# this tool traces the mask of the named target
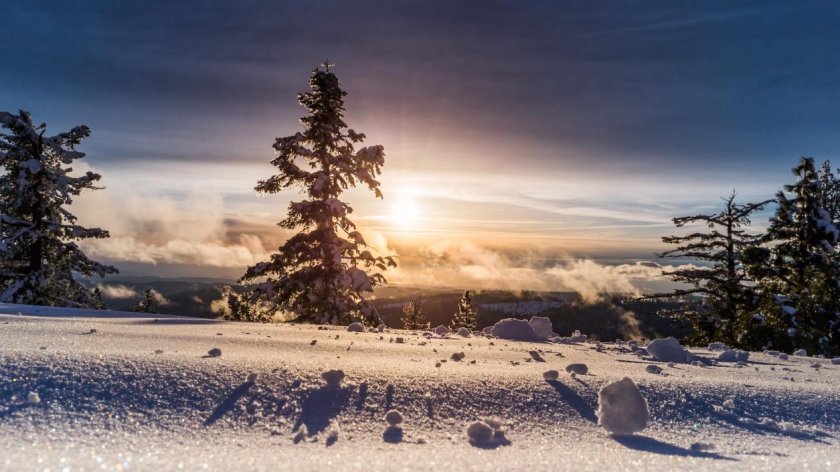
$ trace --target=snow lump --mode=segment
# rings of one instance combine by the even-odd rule
[[[683,347],[682,347],[677,339],[671,337],[656,339],[648,343],[646,347],[648,353],[658,360],[664,362],[687,363],[690,353]]]
[[[552,324],[549,317],[533,316],[528,323],[531,327],[537,339],[544,341],[554,336]]]
[[[359,322],[355,322],[348,325],[347,330],[347,331],[352,332],[364,332],[365,328],[363,324]]]
[[[490,331],[491,335],[498,338],[521,341],[536,341],[537,338],[532,327],[527,321],[513,318],[507,318],[501,320],[494,325]]]
[[[596,413],[598,417],[598,424],[611,433],[621,435],[632,434],[643,430],[646,426],[649,419],[649,412],[647,403],[632,380],[626,377],[621,380],[613,382],[604,386],[599,390],[598,399],[599,408]]]

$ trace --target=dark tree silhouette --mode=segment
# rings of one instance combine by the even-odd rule
[[[379,322],[376,310],[367,297],[376,285],[384,284],[386,280],[380,272],[396,265],[392,258],[374,256],[349,217],[353,209],[339,198],[343,191],[359,184],[366,185],[378,198],[382,197],[376,177],[384,163],[384,149],[379,145],[355,149],[364,139],[364,135],[348,128],[344,120],[346,94],[328,63],[313,71],[309,83],[311,91],[299,95],[299,102],[309,113],[301,120],[307,129],[294,135],[277,139],[274,146],[279,155],[271,162],[279,172],[259,183],[255,189],[261,193],[275,194],[290,187],[300,187],[307,198],[290,204],[287,217],[278,226],[297,231],[268,261],[249,267],[241,282],[253,284],[254,296],[267,304],[270,309],[294,314],[298,320],[319,323],[345,324],[352,321]]]
[[[674,218],[673,222],[677,228],[699,223],[706,226],[706,231],[699,231],[680,236],[667,236],[662,238],[663,242],[678,246],[658,256],[700,261],[702,265],[662,272],[678,283],[687,284],[688,288],[678,289],[668,294],[660,294],[655,297],[682,297],[696,294],[700,302],[689,304],[678,314],[691,321],[695,330],[694,343],[725,342],[731,345],[740,345],[744,334],[752,328],[753,320],[751,315],[755,307],[755,296],[742,262],[744,252],[759,244],[761,236],[747,232],[745,228],[751,224],[750,217],[753,213],[762,209],[773,200],[757,203],[739,204],[735,202],[735,192],[725,198],[722,212]]]
[[[67,209],[83,190],[98,190],[95,184],[102,176],[89,171],[82,176],[73,176],[71,164],[86,155],[74,149],[91,133],[87,126],[79,126],[54,136],[45,136],[46,124],[35,125],[29,113],[21,110],[18,115],[0,111],[0,126],[9,133],[0,133],[0,164],[4,173],[0,178],[0,302],[57,306],[68,306],[101,308],[101,301],[92,291],[75,279],[74,273],[84,277],[101,276],[116,273],[118,269],[90,260],[77,245],[75,241],[94,238],[108,238],[108,232],[98,228],[86,228],[76,224],[77,218]]]

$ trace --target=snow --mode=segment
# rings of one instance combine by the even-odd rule
[[[566,366],[565,370],[569,373],[573,373],[579,375],[586,375],[588,372],[588,365],[581,363],[574,363]]]
[[[550,319],[546,317],[534,316],[528,322],[532,329],[537,339],[542,341],[547,340],[552,337],[557,335],[553,332],[553,327]]]
[[[539,344],[477,337],[427,338],[408,331],[388,329],[406,340],[404,344],[390,343],[378,333],[359,333],[348,337],[341,327],[250,324],[162,315],[2,305],[0,319],[0,470],[296,470],[571,470],[582,471],[647,470],[834,470],[840,459],[837,432],[840,428],[840,369],[828,359],[790,357],[789,361],[764,353],[750,353],[750,369],[723,364],[700,370],[680,363],[656,376],[646,373],[647,361],[615,343],[603,343],[603,353],[588,344]],[[643,432],[629,439],[608,437],[597,423],[608,409],[599,399],[599,389],[627,377],[633,381],[647,402],[650,417]],[[568,363],[585,363],[593,375],[545,379],[546,370],[562,371]],[[494,430],[491,442],[470,444],[466,429],[478,420]],[[391,410],[399,411],[405,425],[394,434],[384,417]],[[322,373],[332,370],[345,374],[336,388],[328,388]],[[454,352],[465,352],[470,362],[434,364]],[[214,345],[225,352],[219,359],[202,358]],[[527,362],[529,351],[540,351],[545,362]],[[714,444],[714,452],[694,451],[693,444]],[[29,392],[37,392],[41,403],[29,404]],[[250,373],[258,374],[258,382],[248,382]],[[503,418],[506,432],[493,418]],[[731,410],[720,407],[732,398]],[[326,448],[331,433],[336,441]]]
[[[471,335],[470,330],[464,327],[460,327],[457,331],[457,334],[462,337],[470,337]]]
[[[490,334],[495,337],[505,339],[523,341],[536,341],[537,337],[528,321],[511,318],[507,318],[499,321],[490,329]]]
[[[599,408],[596,413],[598,417],[598,424],[606,429],[610,433],[623,435],[636,433],[642,431],[646,426],[649,419],[649,411],[647,403],[634,382],[629,378],[625,377],[618,381],[607,384],[599,390],[598,397]]]
[[[749,352],[741,350],[730,350],[732,349],[721,352],[718,356],[718,361],[725,362],[746,362],[749,358]]]
[[[804,349],[798,349],[800,350],[796,350],[793,354],[795,356],[805,357],[808,356],[807,351]]]
[[[350,324],[347,326],[347,331],[350,332],[364,332],[365,328],[363,324],[359,322],[355,322]]]
[[[386,413],[385,417],[385,421],[387,422],[389,426],[397,426],[403,422],[403,415],[399,411],[395,410],[391,410]]]
[[[689,362],[690,353],[682,346],[676,338],[664,338],[656,339],[648,343],[646,347],[647,352],[658,360],[664,362],[684,363]]]

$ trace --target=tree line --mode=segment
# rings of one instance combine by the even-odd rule
[[[809,352],[830,355],[840,353],[840,208],[840,179],[827,160],[817,169],[812,158],[803,157],[792,170],[796,182],[783,186],[774,199],[756,203],[738,204],[734,192],[723,200],[723,208],[717,213],[673,218],[676,227],[703,225],[701,229],[686,234],[662,237],[663,242],[676,246],[659,256],[693,260],[699,264],[663,272],[684,287],[666,294],[658,294],[653,297],[684,297],[687,303],[673,314],[691,320],[695,333],[691,340],[695,344],[718,342],[750,350],[773,349],[788,351],[803,348]],[[750,232],[751,217],[769,205],[776,205],[765,232]]]

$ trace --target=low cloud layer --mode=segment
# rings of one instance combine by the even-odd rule
[[[405,284],[482,289],[532,290],[545,291],[576,291],[587,301],[596,301],[606,294],[621,293],[637,296],[656,283],[666,284],[668,279],[662,275],[663,267],[653,262],[643,261],[613,265],[602,264],[590,259],[578,258],[566,258],[550,262],[536,255],[524,257],[490,249],[467,242],[446,241],[419,249],[415,257],[404,259],[403,264],[388,274],[388,281]]]
[[[104,284],[97,284],[97,287],[101,292],[105,298],[116,299],[126,299],[135,298],[139,296],[135,289],[126,286],[121,284],[106,285]]]

